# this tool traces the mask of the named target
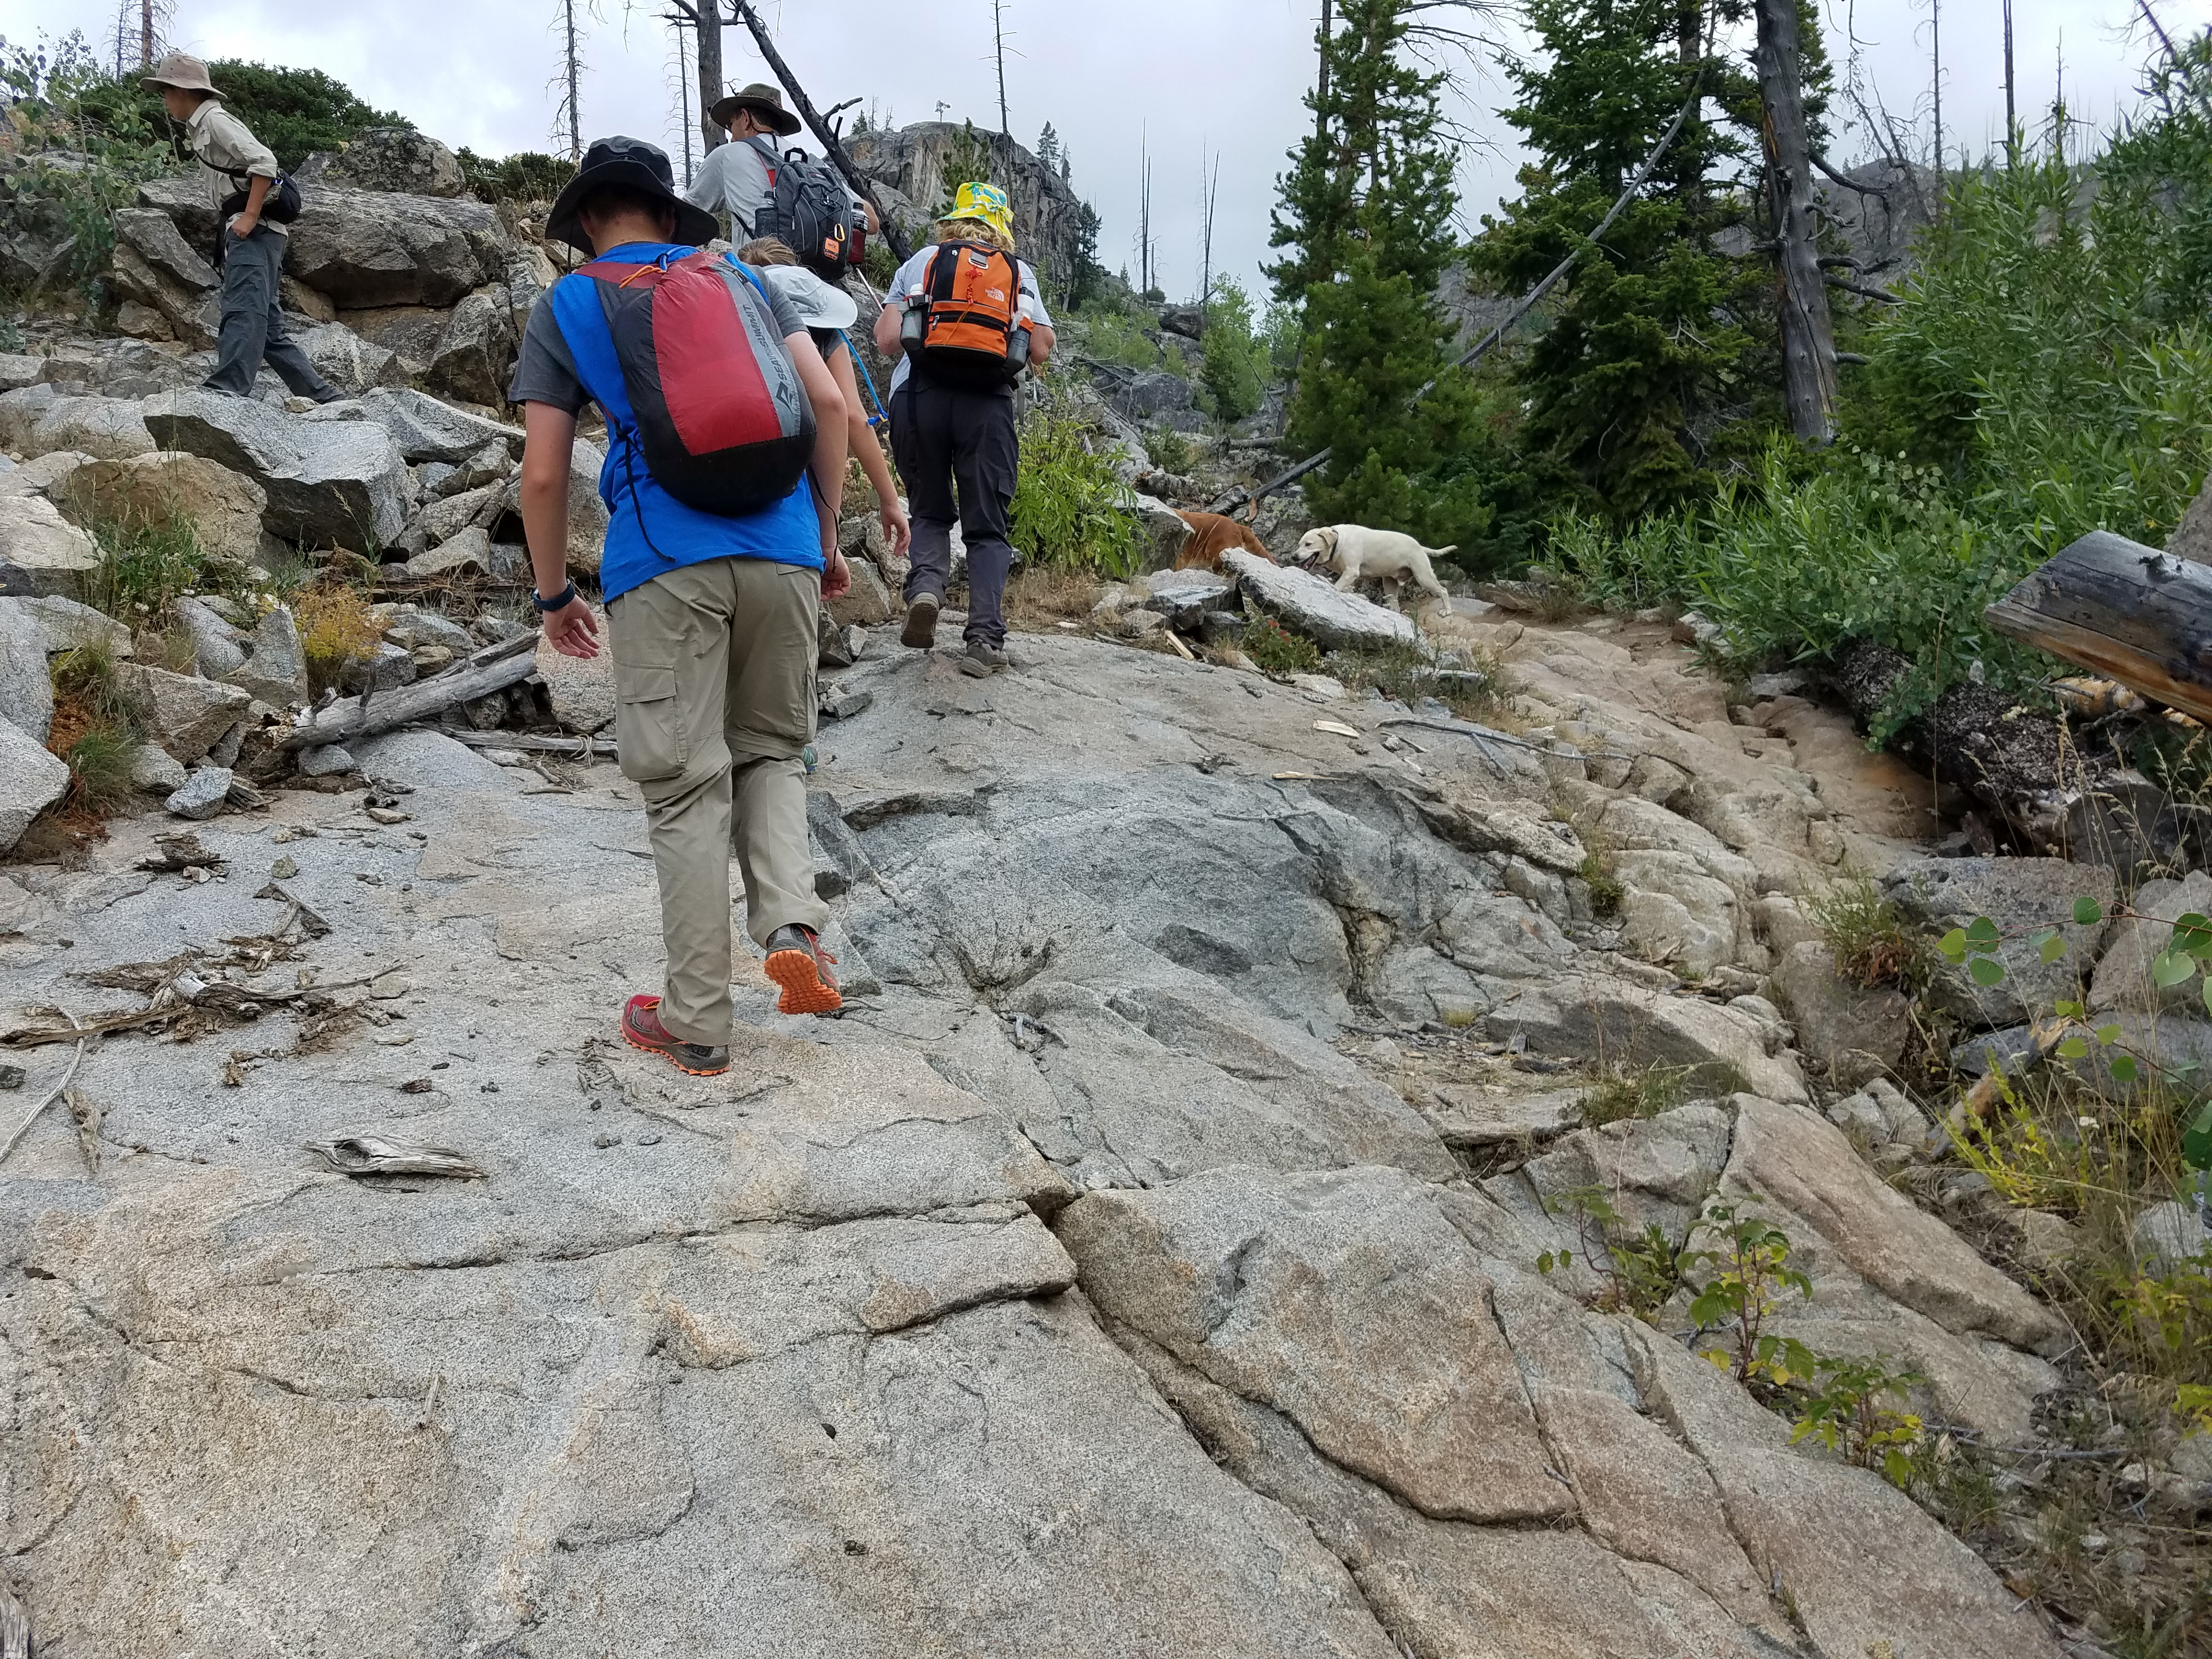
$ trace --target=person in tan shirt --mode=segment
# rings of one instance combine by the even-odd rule
[[[242,191],[246,204],[218,228],[222,282],[217,364],[204,383],[211,391],[247,396],[264,360],[295,394],[328,404],[343,396],[324,380],[289,334],[280,308],[279,278],[288,241],[284,227],[264,217],[264,205],[283,173],[273,154],[223,104],[203,61],[172,52],[141,83],[157,89],[170,116],[181,123],[212,203],[221,213],[225,203]]]

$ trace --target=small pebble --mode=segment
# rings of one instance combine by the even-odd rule
[[[298,867],[295,860],[287,854],[277,858],[271,866],[270,874],[273,879],[281,880],[290,879],[298,874]]]
[[[395,825],[410,821],[411,814],[394,809],[376,807],[365,808],[366,816],[377,823],[386,825]]]
[[[295,833],[289,825],[279,825],[272,833],[270,838],[272,844],[285,844],[293,840]]]
[[[399,1085],[399,1091],[413,1094],[430,1093],[434,1086],[432,1081],[428,1076],[409,1081]]]
[[[621,1138],[603,1131],[597,1133],[593,1138],[593,1146],[602,1150],[620,1145]]]
[[[659,1145],[662,1138],[659,1133],[646,1133],[636,1137],[635,1144],[641,1146]]]
[[[0,1090],[16,1091],[24,1087],[27,1073],[24,1067],[14,1065],[0,1066]]]

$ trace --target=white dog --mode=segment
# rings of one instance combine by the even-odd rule
[[[1350,592],[1363,577],[1376,578],[1386,583],[1389,608],[1398,611],[1400,590],[1408,579],[1442,602],[1444,614],[1451,614],[1448,593],[1434,574],[1431,560],[1455,551],[1455,545],[1431,550],[1404,533],[1348,524],[1314,528],[1303,537],[1293,553],[1293,562],[1304,566],[1319,562],[1339,573],[1336,587]]]

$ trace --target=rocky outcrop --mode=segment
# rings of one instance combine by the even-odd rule
[[[68,765],[47,750],[40,739],[4,718],[0,718],[0,854],[15,848],[38,814],[63,797],[71,779]]]
[[[307,157],[294,175],[302,182],[367,191],[443,198],[462,197],[467,186],[454,153],[435,139],[408,127],[376,127],[360,131],[340,152],[319,152]]]
[[[153,452],[157,447],[147,428],[136,400],[96,396],[64,395],[50,384],[40,384],[0,394],[0,447],[31,458],[64,451],[102,459],[120,459]]]
[[[1416,633],[1413,619],[1341,590],[1309,571],[1279,565],[1242,550],[1231,549],[1222,554],[1222,568],[1237,575],[1243,589],[1261,609],[1302,633],[1331,647],[1411,643]]]
[[[100,565],[100,550],[85,532],[70,524],[52,501],[40,495],[0,497],[0,595],[76,597]]]
[[[396,537],[405,526],[408,483],[404,458],[382,427],[366,419],[308,420],[252,401],[202,392],[177,393],[148,402],[145,419],[166,447],[206,457],[253,481],[268,496],[264,523],[276,535],[314,548],[341,547],[369,553]]]
[[[1073,272],[1079,247],[1081,204],[1067,180],[1023,145],[1005,135],[944,122],[923,122],[898,130],[857,134],[845,142],[854,165],[878,185],[884,206],[915,239],[926,234],[937,211],[950,204],[952,191],[963,179],[949,177],[946,167],[957,145],[972,143],[988,155],[984,174],[1006,189],[1012,205],[1017,246],[1039,270],[1049,301],[1060,295]]]

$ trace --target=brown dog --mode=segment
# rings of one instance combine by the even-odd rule
[[[1176,510],[1178,514],[1194,531],[1176,559],[1176,569],[1199,568],[1218,571],[1222,552],[1231,547],[1240,547],[1273,562],[1277,562],[1249,526],[1223,514]]]

